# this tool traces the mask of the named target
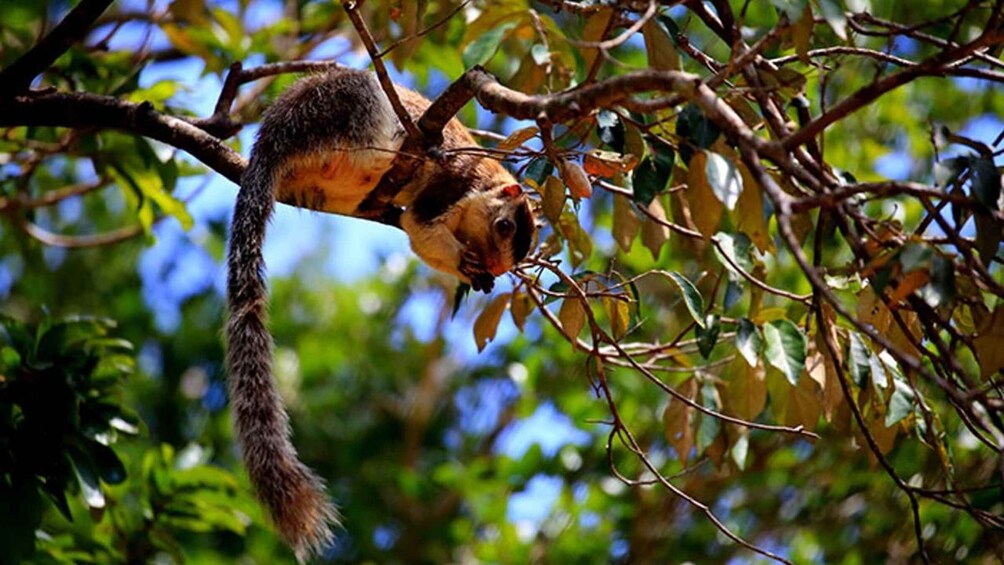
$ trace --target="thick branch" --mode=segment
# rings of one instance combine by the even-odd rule
[[[148,103],[135,104],[108,97],[79,93],[47,93],[38,95],[19,96],[9,103],[0,105],[0,127],[39,126],[82,128],[105,128],[125,130],[157,140],[186,151],[203,163],[238,184],[246,162],[239,154],[221,141],[194,125],[175,117],[156,112]]]
[[[55,62],[58,57],[84,36],[98,18],[114,0],[82,0],[79,4],[45,37],[8,67],[0,71],[0,101],[24,91],[30,86],[32,80]]]

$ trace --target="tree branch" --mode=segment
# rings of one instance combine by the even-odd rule
[[[0,105],[0,127],[39,126],[82,128],[108,128],[133,132],[184,150],[206,165],[238,184],[246,162],[239,154],[217,138],[196,126],[181,119],[157,112],[149,103],[130,103],[113,98],[82,93],[52,93],[17,96],[9,103]]]
[[[98,18],[114,0],[83,0],[45,37],[10,65],[0,72],[0,101],[27,90],[36,76],[43,72],[76,42],[84,36]]]

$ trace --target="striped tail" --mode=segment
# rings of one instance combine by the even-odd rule
[[[229,387],[234,425],[242,450],[244,462],[258,497],[267,508],[280,537],[291,546],[300,562],[324,549],[334,539],[331,527],[339,524],[337,511],[326,495],[323,481],[300,461],[292,444],[288,418],[272,376],[273,341],[266,324],[267,293],[262,248],[266,227],[274,207],[273,191],[275,168],[267,165],[261,155],[254,155],[243,176],[231,229],[228,262],[228,298],[229,318],[227,326]]]

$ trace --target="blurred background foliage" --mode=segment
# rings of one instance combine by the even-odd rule
[[[5,129],[0,136],[0,313],[0,563],[291,562],[252,498],[231,436],[224,381],[222,266],[226,228],[236,187],[169,146],[117,131],[31,127]],[[610,414],[585,359],[549,321],[514,301],[480,354],[471,329],[491,297],[471,297],[453,317],[454,283],[415,263],[399,234],[355,220],[327,218],[281,207],[267,246],[277,378],[291,413],[295,443],[305,462],[321,474],[347,520],[323,562],[641,563],[758,561],[763,559],[729,540],[694,507],[651,482],[655,475],[610,435]],[[799,369],[792,379],[759,363],[757,378],[731,345],[739,326],[729,325],[720,338],[672,355],[682,367],[662,374],[666,382],[710,407],[758,421],[804,427],[822,436],[816,441],[730,425],[667,406],[667,397],[638,374],[618,366],[605,368],[618,411],[661,474],[712,510],[745,539],[799,563],[914,562],[919,558],[909,499],[877,464],[834,386]],[[45,85],[151,103],[158,110],[190,118],[209,116],[228,66],[331,57],[354,66],[368,65],[339,2],[295,0],[120,0],[45,74]],[[388,56],[395,79],[434,95],[472,64],[484,64],[512,89],[543,93],[625,71],[576,42],[600,39],[614,13],[630,22],[648,2],[584,2],[369,0],[362,9],[369,28],[384,47],[404,38]],[[726,280],[714,246],[639,222],[644,205],[598,191],[591,200],[551,215],[578,273],[681,272],[723,318],[755,317],[758,325],[802,334],[805,306],[760,295],[739,277]],[[922,78],[890,93],[827,130],[827,161],[859,180],[932,181],[933,123],[991,145],[1003,126],[1001,86],[974,79]],[[910,484],[977,484],[967,501],[1001,522],[1000,456],[975,439],[936,391],[925,399],[938,422],[938,446],[927,445],[913,396],[890,426],[886,404],[868,413],[887,459]],[[805,40],[790,31],[764,54],[774,59],[840,43],[848,35],[842,9],[864,11],[906,26],[941,19],[923,30],[935,36],[978,34],[994,2],[859,0],[746,2],[743,33],[752,41],[777,26],[783,14],[817,16]],[[672,47],[680,35],[714,59],[728,61],[730,49],[685,8],[666,1],[658,25],[610,50],[627,67],[703,69]],[[751,242],[763,253],[748,267],[793,294],[812,292],[770,224],[751,222],[748,203],[707,220],[712,198],[690,201],[695,229],[727,232],[749,257]],[[993,562],[1002,556],[1002,533],[947,505],[920,500],[921,537],[933,561]],[[667,342],[694,326],[678,287],[646,279],[638,281],[629,341]],[[681,153],[664,173],[654,148],[637,150],[638,134],[617,121],[607,132],[591,125],[562,142],[565,149],[598,149],[650,157],[663,217],[690,223],[661,188],[687,174]],[[74,6],[67,1],[1,0],[0,67],[15,60]],[[261,109],[296,77],[282,74],[243,87],[234,118],[250,125],[229,143],[246,154]],[[846,57],[827,62],[826,101],[840,100],[885,70],[874,59]],[[470,126],[506,135],[529,125],[470,106],[459,116]],[[916,201],[878,200],[869,213],[916,225],[925,211]],[[820,110],[820,72],[803,64],[787,79]],[[529,162],[540,143],[516,163],[546,196],[547,172]],[[928,42],[904,40],[889,49],[916,60],[936,51]],[[828,281],[852,304],[863,291],[851,272]],[[549,305],[566,326],[577,317],[567,300]],[[611,461],[621,474],[649,484],[629,487],[612,476]],[[864,353],[865,372],[882,370],[876,352]],[[885,39],[857,35],[857,42],[882,50]],[[596,311],[605,324],[619,312],[609,307]],[[698,138],[676,125],[664,134]],[[976,6],[959,18],[947,18],[965,5]],[[822,241],[837,256],[842,243]],[[988,267],[1001,282],[1000,263]]]

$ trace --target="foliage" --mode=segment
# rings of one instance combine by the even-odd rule
[[[47,317],[35,327],[7,318],[3,320],[0,378],[0,408],[3,414],[0,442],[3,447],[1,491],[4,561],[15,563],[29,557],[52,563],[144,561],[162,550],[182,559],[178,533],[223,529],[243,534],[246,516],[235,512],[237,481],[225,471],[201,464],[198,449],[178,458],[170,446],[151,446],[126,482],[127,467],[111,446],[121,433],[133,435],[139,432],[137,415],[123,405],[121,385],[134,369],[130,342],[109,335],[115,324],[108,319],[75,317],[52,320]],[[43,527],[44,496],[66,521],[74,522],[75,532],[36,538],[36,530]],[[135,501],[135,509],[114,504],[126,496]],[[57,529],[66,527],[56,518]],[[102,520],[107,508],[112,516]]]
[[[366,28],[354,27],[338,2],[177,1],[115,3],[66,47],[33,85],[39,92],[0,103],[0,146],[0,292],[6,297],[0,386],[3,535],[12,561],[143,561],[290,560],[261,519],[234,456],[223,396],[220,271],[226,210],[206,211],[205,199],[231,200],[234,192],[213,179],[234,178],[234,152],[251,138],[235,134],[301,71],[326,65],[302,60],[333,57],[367,66],[362,37],[372,36],[398,79],[433,96],[474,66],[483,64],[508,88],[549,100],[568,95],[560,121],[540,112],[512,120],[481,95],[492,115],[469,103],[459,114],[521,176],[537,201],[543,228],[539,249],[490,297],[467,296],[442,277],[384,256],[378,273],[351,283],[332,281],[328,248],[312,239],[290,271],[271,277],[277,373],[302,457],[325,478],[347,521],[326,560],[341,562],[721,562],[767,555],[793,562],[993,561],[1004,549],[1000,463],[1004,425],[1004,280],[1002,180],[1002,3],[993,1],[775,0],[770,2],[370,0],[358,7]],[[5,73],[71,9],[87,5],[14,1],[5,4],[0,44],[0,73]],[[133,430],[140,421],[123,405],[134,406],[150,432],[110,446],[116,431]],[[272,236],[307,231],[305,215],[284,224],[281,216]],[[339,222],[334,237],[356,232]]]

